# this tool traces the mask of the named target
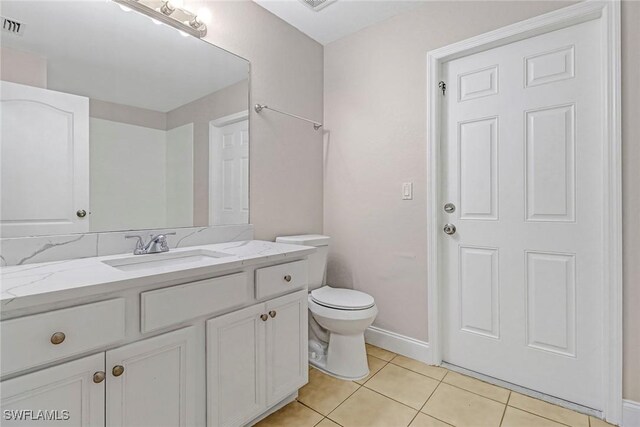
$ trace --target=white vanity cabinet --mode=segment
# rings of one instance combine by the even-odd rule
[[[194,327],[188,327],[176,331],[140,341],[106,352],[107,379],[106,384],[106,422],[109,427],[132,426],[140,427],[175,426],[193,426],[197,424],[195,418],[195,402],[197,391],[195,354],[197,350],[197,339]]]
[[[1,383],[3,419],[2,425],[28,425],[32,422],[42,425],[49,425],[40,421],[40,417],[51,417],[51,425],[80,426],[96,426],[107,425],[111,427],[124,426],[149,427],[166,426],[193,426],[197,424],[195,420],[196,368],[194,361],[197,341],[193,327],[188,327],[91,356],[24,375]],[[33,411],[44,410],[47,414],[13,412],[8,416],[6,410],[12,411],[29,410]],[[20,421],[19,417],[28,417]]]
[[[2,397],[2,426],[24,426],[28,425],[81,427],[88,426],[105,426],[105,382],[103,377],[105,360],[104,353],[101,353],[55,366],[2,382],[0,386]],[[46,417],[46,422],[39,418]],[[37,413],[40,409],[45,413]]]
[[[13,313],[4,311],[0,322],[1,374],[0,425],[30,425],[136,427],[245,426],[292,400],[300,387],[308,382],[307,261],[300,256],[288,258],[279,261],[267,260],[206,274],[198,273],[178,279],[162,281],[162,276],[137,286],[127,286],[93,296],[87,295],[68,302],[36,306]],[[38,411],[48,411],[43,416],[55,418],[48,421],[34,421]]]
[[[307,291],[303,290],[207,321],[207,361],[208,427],[243,426],[308,382],[307,351]]]

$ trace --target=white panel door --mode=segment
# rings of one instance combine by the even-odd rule
[[[210,184],[211,188],[210,224],[214,225],[235,224],[241,224],[248,223],[249,202],[248,187],[249,171],[249,143],[248,120],[241,121],[221,127],[210,126],[210,136],[211,140],[210,149],[210,169],[212,176]]]
[[[0,407],[2,411],[2,426],[17,426],[36,425],[40,426],[93,427],[105,425],[105,381],[93,382],[94,373],[104,372],[105,363],[104,352],[77,360],[4,381],[0,385],[2,396]]]
[[[266,302],[266,310],[269,316],[267,323],[266,339],[267,371],[267,402],[269,406],[277,403],[290,394],[294,392],[308,382],[308,293],[307,289]]]
[[[195,354],[202,349],[197,349],[197,335],[194,327],[187,327],[180,330],[131,344],[106,352],[107,386],[106,402],[107,406],[106,422],[108,426],[131,426],[142,427],[179,426],[183,427],[192,426],[196,423],[195,403],[197,398],[196,369]],[[116,372],[119,367],[123,368],[122,373]]]
[[[0,132],[1,206],[0,224],[3,237],[87,232],[89,228],[89,98],[8,82],[0,82],[0,102],[1,128]],[[76,214],[83,209],[88,216],[80,217]]]
[[[253,306],[207,321],[207,423],[209,427],[217,427],[242,426],[266,410],[265,385],[266,368],[265,363],[265,329],[268,317],[264,303]]]
[[[601,163],[603,145],[601,76],[602,62],[597,21],[591,21],[451,61],[442,65],[448,91],[443,98],[443,169],[442,200],[456,205],[453,214],[441,210],[442,225],[449,222],[458,228],[454,235],[441,234],[445,319],[443,359],[449,363],[592,408],[602,409],[602,320],[603,174]]]

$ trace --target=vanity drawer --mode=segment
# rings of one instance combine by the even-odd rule
[[[106,346],[125,339],[125,302],[124,297],[110,300],[8,320],[0,322],[1,346],[0,352],[1,358],[0,368],[2,376]]]
[[[306,259],[298,261],[262,268],[256,270],[256,298],[261,299],[280,294],[286,293],[303,287],[308,284],[308,265]]]
[[[145,333],[184,322],[197,317],[219,312],[246,304],[253,300],[252,290],[244,272],[170,287],[141,293],[141,331]]]

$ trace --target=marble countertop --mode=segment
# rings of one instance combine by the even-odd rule
[[[0,268],[0,306],[4,312],[38,304],[42,304],[114,291],[161,282],[167,282],[239,268],[250,265],[309,255],[317,250],[313,247],[302,246],[255,240],[249,240],[172,249],[169,253],[177,253],[196,250],[207,250],[226,254],[227,256],[199,261],[196,265],[174,265],[169,267],[147,268],[142,271],[124,271],[102,262],[129,257],[133,254],[124,254],[6,267]],[[155,255],[139,255],[143,257],[152,257]]]

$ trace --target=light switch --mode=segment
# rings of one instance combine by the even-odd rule
[[[402,188],[402,199],[405,200],[412,200],[413,198],[413,183],[411,182],[406,182],[408,183],[403,183]]]

